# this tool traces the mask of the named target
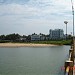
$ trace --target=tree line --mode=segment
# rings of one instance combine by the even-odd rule
[[[0,43],[13,42],[32,42],[31,39],[31,35],[26,36],[27,35],[22,35],[13,33],[13,34],[4,35],[0,35]],[[72,39],[72,37],[73,36],[69,35],[67,37],[68,41],[70,39]],[[47,35],[40,33],[39,35],[42,35],[46,37],[49,37],[49,35]],[[51,40],[45,40],[47,39],[43,40],[44,41],[53,41]],[[35,34],[31,34],[33,35],[37,35],[38,34],[33,33]],[[63,40],[63,39],[62,38],[62,40]],[[36,41],[35,40],[35,42],[36,42]]]
[[[29,34],[28,36],[24,35],[17,34],[13,33],[13,34],[4,35],[0,35],[0,42],[21,42],[22,40],[22,42],[26,41],[30,41],[31,40],[31,36]]]

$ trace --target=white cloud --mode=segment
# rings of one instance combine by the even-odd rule
[[[0,25],[6,25],[4,26],[8,25],[12,27],[9,28],[13,28],[16,30],[19,31],[19,30],[17,30],[21,28],[23,27],[20,26],[24,26],[23,29],[24,27],[29,33],[29,30],[33,32],[42,32],[42,31],[47,32],[48,27],[53,28],[55,28],[59,27],[60,24],[60,28],[66,27],[61,25],[65,24],[62,22],[65,20],[71,21],[68,23],[69,25],[68,24],[69,28],[69,32],[71,32],[70,26],[72,19],[72,13],[71,9],[72,11],[71,2],[70,0],[31,0],[28,2],[24,5],[16,3],[6,4],[0,5]],[[16,29],[13,27],[18,26],[15,28],[19,27]],[[33,31],[33,27],[35,27],[34,29]],[[39,31],[38,31],[39,27],[40,29]],[[44,29],[41,29],[43,27]],[[29,29],[27,28],[30,27]],[[46,28],[46,31],[45,29]],[[22,30],[24,29],[21,30],[23,32]]]
[[[20,5],[20,4],[7,4],[7,5],[0,5],[0,12],[1,14],[16,14],[16,15],[41,16],[43,15],[44,16],[45,15],[46,16],[47,14],[56,13],[58,14],[59,13],[59,14],[65,12],[65,11],[71,11],[70,2],[66,2],[65,0],[64,1],[63,0],[57,0],[56,2],[55,0],[50,1],[50,0],[36,0],[36,1],[35,0],[31,0],[29,1],[30,2],[24,5]],[[49,4],[49,5],[48,4]],[[43,6],[42,6],[43,5]],[[47,5],[48,5],[48,6]],[[67,14],[66,15],[67,15]]]

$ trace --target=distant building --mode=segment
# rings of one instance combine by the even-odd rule
[[[26,41],[26,38],[20,38],[20,41]]]
[[[63,29],[56,29],[54,30],[50,29],[49,32],[49,39],[55,40],[59,40],[64,38],[64,34]]]
[[[40,40],[45,40],[45,36],[41,35],[40,36]]]
[[[44,34],[32,34],[31,37],[31,41],[41,41],[48,40],[48,36],[47,36]]]
[[[22,37],[18,39],[15,40],[18,42],[26,42],[26,38],[22,38]]]
[[[39,41],[40,39],[40,35],[34,34],[35,35],[31,35],[31,41]]]

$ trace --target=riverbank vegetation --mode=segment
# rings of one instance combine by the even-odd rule
[[[27,43],[40,44],[49,44],[62,45],[71,45],[72,41],[70,40],[62,40],[52,41],[48,40],[50,41],[36,41],[24,42],[20,41],[22,42],[16,41],[18,42],[14,42],[3,40],[1,41],[0,42],[1,43],[6,43],[10,42],[13,43],[26,43],[27,45]]]
[[[48,40],[50,41],[33,41],[30,43],[42,44],[49,44],[62,45],[71,45],[72,41],[70,40],[60,40],[54,41]]]
[[[13,33],[15,34],[4,35],[0,35],[0,43],[10,43],[8,42],[15,43],[27,43],[40,44],[49,44],[62,45],[71,45],[72,41],[72,37],[71,36],[66,40],[62,40],[64,39],[60,40],[51,40],[47,39],[49,40],[45,40],[41,41],[43,40],[35,41],[31,41],[31,36],[29,34],[28,36],[22,35],[22,36],[18,34],[17,34]]]

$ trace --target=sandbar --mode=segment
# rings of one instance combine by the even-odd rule
[[[45,47],[52,46],[56,46],[58,45],[50,44],[40,44],[28,43],[0,43],[0,47]]]

